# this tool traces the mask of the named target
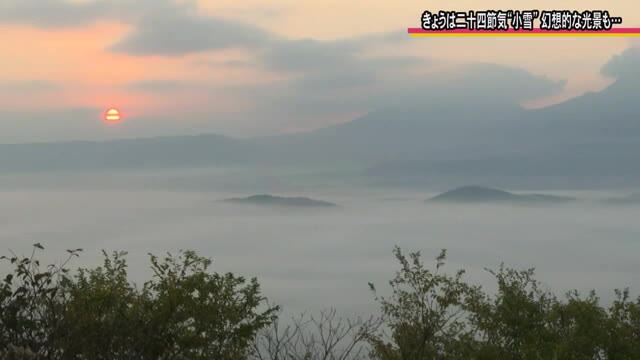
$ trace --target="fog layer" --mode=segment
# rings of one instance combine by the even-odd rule
[[[100,250],[128,250],[132,277],[140,282],[148,275],[148,252],[158,254],[190,248],[214,260],[214,270],[259,277],[267,296],[290,311],[315,310],[332,305],[346,312],[367,313],[376,307],[366,282],[378,283],[382,289],[397,267],[391,252],[395,244],[408,251],[419,250],[431,261],[443,247],[449,250],[448,270],[467,269],[469,280],[491,287],[492,281],[483,268],[496,268],[502,263],[520,268],[537,267],[540,280],[555,291],[596,289],[606,301],[616,287],[640,288],[640,281],[637,276],[640,250],[640,207],[605,206],[593,200],[609,194],[563,192],[582,199],[576,203],[550,206],[466,205],[427,204],[423,201],[435,193],[368,189],[333,185],[321,187],[285,186],[257,180],[234,184],[230,177],[217,176],[212,172],[210,186],[199,176],[187,173],[173,174],[183,186],[156,186],[171,174],[119,173],[3,176],[0,187],[0,223],[3,229],[0,245],[4,256],[9,249],[26,254],[33,243],[42,243],[47,249],[43,256],[46,261],[62,260],[67,248],[84,248],[84,255],[73,264],[92,267],[100,262]],[[217,201],[226,198],[267,192],[278,195],[311,197],[336,203],[340,207],[327,209],[289,209],[247,206]]]

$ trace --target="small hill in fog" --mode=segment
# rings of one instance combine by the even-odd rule
[[[305,197],[284,197],[265,194],[261,195],[257,195],[241,198],[234,198],[228,199],[225,201],[234,203],[245,204],[272,206],[299,207],[336,207],[337,204],[329,202],[317,200]]]
[[[507,191],[481,186],[464,186],[440,194],[430,199],[430,201],[439,202],[468,203],[495,202],[530,203],[553,203],[575,201],[575,198],[540,194],[515,194]]]
[[[604,203],[610,205],[640,205],[640,193],[635,193],[637,194],[632,194],[627,196],[612,198],[611,198],[604,200]]]

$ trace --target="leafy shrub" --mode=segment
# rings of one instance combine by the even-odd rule
[[[94,269],[80,269],[72,275],[64,265],[41,271],[34,253],[42,246],[36,245],[31,256],[22,258],[15,256],[4,259],[15,265],[14,271],[6,276],[0,292],[0,349],[24,348],[34,352],[41,359],[241,359],[247,356],[257,331],[269,325],[275,318],[278,307],[260,308],[266,299],[262,298],[256,278],[249,280],[229,274],[209,273],[211,261],[188,251],[161,259],[151,255],[151,268],[155,275],[139,289],[128,281],[125,253],[104,254],[104,264]],[[70,251],[70,257],[76,256],[80,250]]]
[[[374,284],[369,284],[381,311],[379,317],[351,320],[338,317],[335,310],[322,311],[319,316],[301,316],[285,327],[278,323],[279,307],[270,305],[262,295],[257,280],[209,271],[212,262],[188,250],[161,258],[150,254],[152,278],[139,287],[128,280],[125,252],[103,253],[104,263],[96,268],[71,271],[66,266],[82,249],[71,250],[62,265],[42,267],[35,255],[44,248],[37,243],[29,257],[2,257],[14,268],[0,282],[0,360],[21,359],[118,359],[312,360],[463,360],[537,360],[541,359],[602,360],[640,360],[640,298],[633,300],[628,289],[616,291],[616,298],[609,307],[603,307],[594,291],[585,296],[573,291],[560,298],[545,289],[535,278],[534,269],[518,270],[501,267],[496,271],[489,270],[497,282],[497,292],[489,294],[463,280],[464,270],[450,275],[443,271],[447,254],[444,250],[436,259],[435,269],[431,270],[422,262],[420,253],[403,254],[399,248],[393,250],[400,268],[390,283],[390,296],[380,296]]]

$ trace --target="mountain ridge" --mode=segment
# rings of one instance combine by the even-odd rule
[[[412,176],[428,179],[443,175],[456,177],[493,176],[527,177],[536,176],[559,176],[576,178],[621,175],[640,178],[640,167],[631,154],[640,153],[640,103],[633,96],[632,87],[636,80],[621,79],[600,92],[588,94],[543,109],[529,110],[510,106],[494,110],[491,104],[472,106],[461,102],[456,106],[441,104],[434,108],[424,105],[378,109],[349,122],[304,133],[242,139],[215,134],[184,135],[108,140],[0,145],[0,169],[6,171],[90,170],[94,169],[211,166],[288,166],[310,168],[321,167],[360,170],[364,176],[373,179]]]
[[[231,198],[223,200],[226,202],[241,204],[248,204],[262,206],[298,207],[318,208],[323,207],[323,208],[330,207],[337,207],[337,204],[325,201],[317,200],[306,197],[297,196],[295,197],[290,197],[278,196],[267,194],[261,194],[238,198]]]
[[[475,185],[469,185],[455,188],[435,196],[428,200],[430,202],[453,203],[545,203],[563,203],[575,201],[575,198],[542,194],[518,194],[490,187]]]

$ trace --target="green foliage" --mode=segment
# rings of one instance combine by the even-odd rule
[[[51,356],[52,349],[43,345],[52,343],[61,336],[59,324],[63,317],[61,303],[63,296],[60,285],[68,272],[65,266],[72,257],[76,256],[81,249],[69,251],[69,258],[60,266],[50,265],[45,270],[41,269],[40,262],[35,257],[36,250],[44,250],[40,244],[35,244],[30,257],[20,257],[14,254],[9,258],[2,256],[0,260],[5,260],[14,265],[14,271],[6,275],[0,287],[0,349],[6,349],[22,347],[42,356]]]
[[[603,350],[604,326],[607,314],[598,304],[598,299],[593,292],[587,298],[581,298],[577,292],[568,293],[565,302],[560,301],[550,292],[541,290],[541,284],[534,279],[534,270],[518,271],[501,267],[498,272],[490,271],[498,282],[498,291],[494,297],[483,296],[475,299],[469,305],[472,315],[469,321],[477,331],[476,336],[481,339],[476,344],[476,354],[484,358],[513,359],[598,359]]]
[[[609,316],[607,323],[608,335],[605,340],[609,358],[614,360],[640,359],[640,296],[634,301],[632,301],[628,289],[616,291],[616,299],[609,309]]]
[[[36,360],[36,355],[32,351],[26,348],[14,346],[15,345],[9,345],[4,351],[0,351],[0,359],[5,360]]]
[[[302,317],[284,328],[278,324],[279,307],[270,305],[260,293],[260,286],[256,280],[210,271],[211,261],[190,251],[164,257],[150,256],[152,278],[139,287],[128,279],[126,256],[124,252],[104,253],[104,263],[96,268],[68,271],[67,265],[82,249],[71,250],[65,262],[43,268],[35,255],[43,247],[37,243],[29,257],[15,256],[0,258],[14,268],[0,282],[0,360],[69,359],[247,360],[352,360],[368,358],[372,360],[560,360],[640,360],[640,298],[633,299],[628,289],[617,291],[615,300],[604,308],[594,291],[584,296],[574,290],[558,298],[536,281],[534,269],[514,270],[502,266],[496,271],[489,270],[497,282],[497,291],[489,294],[463,280],[464,271],[448,274],[443,271],[446,258],[444,249],[438,256],[433,271],[423,264],[420,253],[404,254],[398,247],[393,252],[401,267],[391,281],[389,297],[378,295],[376,287],[370,284],[382,316],[353,321],[337,317],[335,310],[322,312],[319,317]]]
[[[392,294],[390,298],[377,297],[390,334],[377,332],[369,336],[372,350],[371,358],[381,360],[454,359],[494,360],[499,359],[517,360],[568,359],[574,360],[615,359],[640,359],[640,298],[633,302],[628,291],[616,291],[617,299],[608,309],[602,307],[594,291],[584,298],[574,290],[561,299],[544,289],[534,277],[534,269],[519,271],[501,266],[498,271],[489,271],[497,281],[497,292],[489,296],[479,287],[471,286],[462,281],[462,270],[451,276],[440,274],[446,255],[444,251],[438,256],[435,271],[426,270],[417,252],[405,257],[397,247],[395,253],[401,269],[390,283]]]
[[[9,359],[11,349],[24,348],[34,352],[41,359],[244,359],[248,354],[257,331],[267,326],[275,319],[277,307],[267,307],[260,311],[265,300],[260,294],[260,287],[255,279],[248,280],[229,274],[209,273],[211,261],[188,251],[161,259],[151,255],[151,267],[155,276],[139,289],[129,282],[127,272],[126,253],[104,254],[104,264],[94,269],[80,269],[72,275],[63,265],[40,272],[38,260],[33,257],[39,244],[29,258],[14,257],[5,259],[15,265],[14,271],[6,277],[0,292],[0,349],[8,349],[5,358]],[[71,257],[77,255],[78,250],[70,252]]]
[[[420,253],[411,253],[408,258],[397,247],[393,252],[402,267],[390,284],[393,295],[389,298],[375,296],[381,305],[382,314],[392,332],[390,341],[382,334],[374,334],[369,338],[373,348],[371,357],[375,359],[398,359],[409,360],[450,358],[451,354],[457,353],[460,339],[467,337],[469,330],[463,320],[465,313],[464,305],[468,297],[475,293],[476,289],[462,282],[463,271],[459,271],[454,276],[438,273],[444,264],[446,253],[443,249],[437,259],[436,272],[430,272],[420,260]],[[376,293],[375,285],[370,284],[372,291]]]
[[[541,290],[539,284],[533,278],[534,270],[518,271],[501,267],[498,272],[489,271],[497,278],[498,290],[496,296],[492,298],[486,296],[477,298],[469,304],[472,314],[470,321],[482,339],[481,352],[498,358],[521,359],[553,359],[547,345],[554,343],[554,332],[548,326],[556,300],[553,295]]]
[[[259,296],[260,288],[255,278],[248,282],[243,278],[228,274],[208,273],[211,262],[189,251],[176,258],[168,257],[161,261],[152,255],[152,268],[155,274],[155,279],[145,284],[145,295],[144,307],[149,316],[144,328],[151,330],[148,337],[153,339],[155,351],[148,354],[149,358],[196,359],[244,359],[257,331],[268,325],[275,319],[277,307],[271,307],[261,312],[257,310],[265,299]],[[167,339],[171,345],[166,347]]]

